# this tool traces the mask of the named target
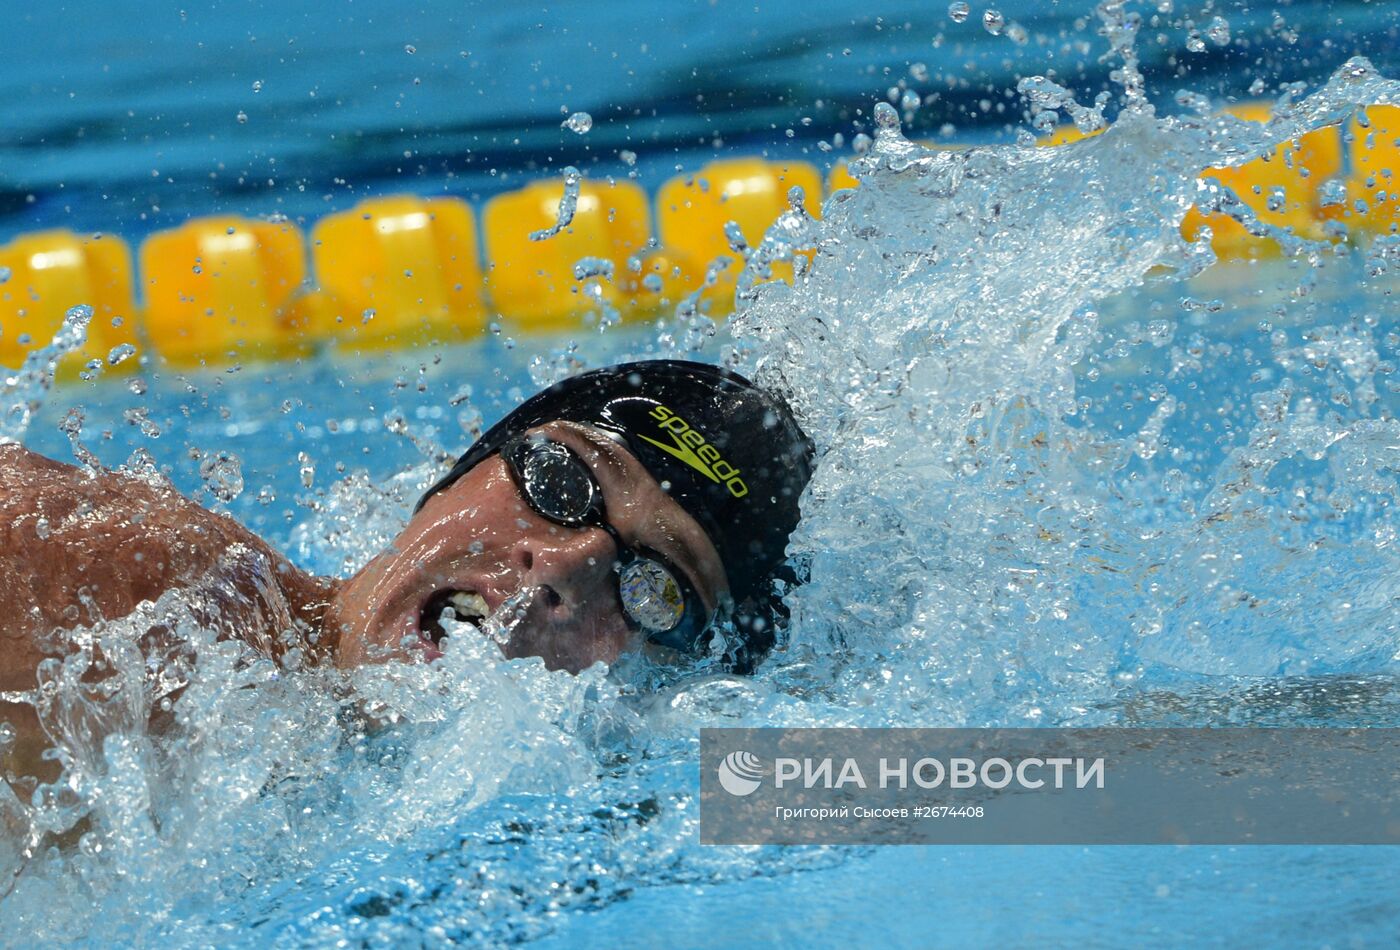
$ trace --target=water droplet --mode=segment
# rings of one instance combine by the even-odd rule
[[[236,115],[236,119],[239,124],[246,124],[248,120],[248,116],[243,110],[239,110]]]
[[[900,101],[900,107],[905,111],[911,113],[918,110],[921,104],[921,98],[919,94],[913,90],[909,90],[904,93]]]
[[[877,128],[882,131],[898,131],[900,127],[900,121],[897,111],[887,102],[878,102],[874,108],[874,117]]]
[[[123,411],[123,418],[128,424],[137,427],[146,438],[159,438],[162,433],[162,429],[148,418],[149,410],[143,406]]]
[[[1347,193],[1347,184],[1345,180],[1340,178],[1333,178],[1324,182],[1319,189],[1319,206],[1324,207],[1337,207],[1345,204]]]
[[[580,135],[587,133],[591,130],[593,123],[591,115],[585,112],[576,112],[571,115],[561,123],[561,127],[566,128]]]
[[[107,358],[108,364],[114,366],[118,365],[136,353],[136,347],[129,343],[122,343],[112,348],[109,352]]]
[[[1366,273],[1372,277],[1380,277],[1395,269],[1400,269],[1400,239],[1393,235],[1383,235],[1375,239],[1365,258],[1365,265]]]
[[[1187,90],[1179,90],[1174,97],[1177,104],[1202,116],[1209,116],[1213,110],[1213,106],[1209,97]]]
[[[241,471],[241,460],[231,452],[220,451],[205,458],[200,464],[199,473],[205,485],[217,499],[226,503],[234,500],[243,492],[244,482]]]
[[[583,280],[593,277],[601,276],[611,278],[614,271],[614,263],[608,259],[596,257],[583,257],[575,262],[573,270],[576,280]]]
[[[405,53],[409,55],[416,54],[417,50],[415,45],[409,44],[405,44],[404,49]]]
[[[262,90],[263,86],[263,80],[255,80],[252,84],[252,90],[254,93],[258,93]]]
[[[8,282],[12,275],[12,270],[8,267],[0,267],[0,284]]]
[[[954,22],[961,23],[965,22],[970,14],[970,5],[962,0],[956,0],[948,6],[948,15]]]
[[[366,308],[362,313],[362,325],[367,324],[376,316],[376,310],[373,308]]]
[[[564,168],[564,191],[559,204],[557,218],[555,224],[549,228],[533,232],[529,236],[530,241],[542,241],[554,236],[572,223],[579,197],[582,176],[578,169],[572,166]]]
[[[50,535],[50,526],[48,520],[41,516],[35,523],[35,530],[38,537],[42,540],[47,540]]]
[[[1349,81],[1359,81],[1368,77],[1375,71],[1369,61],[1362,57],[1354,57],[1345,64],[1340,71],[1343,78]]]
[[[1211,21],[1206,30],[1206,36],[1218,46],[1225,46],[1230,42],[1231,36],[1229,22],[1217,15]]]
[[[990,33],[994,35],[1000,35],[1005,25],[1005,20],[1002,14],[998,10],[990,9],[983,13],[983,27]]]

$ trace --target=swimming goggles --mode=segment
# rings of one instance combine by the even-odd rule
[[[606,518],[602,490],[588,465],[564,444],[537,436],[514,438],[499,450],[524,500],[537,514],[558,525],[577,528],[598,527],[609,533],[618,551],[615,569],[622,612],[629,625],[643,633],[648,642],[684,652],[694,651],[712,618],[692,585],[658,553],[628,546]]]

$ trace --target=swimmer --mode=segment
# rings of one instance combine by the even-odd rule
[[[799,497],[811,475],[814,450],[784,402],[736,374],[697,362],[649,361],[610,367],[565,380],[527,400],[483,435],[419,501],[409,522],[390,546],[347,580],[309,575],[230,517],[204,510],[158,478],[76,468],[9,444],[0,451],[0,717],[19,731],[8,765],[34,775],[43,741],[29,696],[35,691],[51,634],[136,615],[170,591],[182,592],[182,610],[222,638],[240,638],[272,657],[297,648],[310,660],[349,668],[368,663],[442,656],[445,618],[496,632],[505,658],[540,656],[548,669],[574,672],[639,652],[666,662],[703,653],[719,632],[727,667],[749,672],[770,648],[783,613],[777,580],[790,576],[784,549],[799,517]],[[150,656],[171,639],[156,622],[141,645]]]

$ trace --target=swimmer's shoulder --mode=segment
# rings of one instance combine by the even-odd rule
[[[71,467],[33,451],[17,443],[0,444],[0,470],[9,473],[40,472],[58,472]]]
[[[0,527],[12,520],[13,516],[33,510],[42,498],[52,494],[55,485],[68,481],[68,470],[73,468],[16,444],[0,444],[0,512],[11,518],[0,517]]]
[[[119,469],[81,467],[51,458],[17,444],[0,444],[0,511],[20,511],[43,510],[51,515],[66,516],[74,510],[86,510],[95,505],[125,504],[134,507],[171,506],[198,507],[178,493],[170,483],[158,475],[143,476]]]

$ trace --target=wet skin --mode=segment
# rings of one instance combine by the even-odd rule
[[[424,608],[435,595],[448,588],[478,594],[492,611],[513,595],[525,590],[522,620],[502,648],[508,658],[540,656],[549,669],[577,672],[597,662],[610,663],[626,652],[648,649],[623,618],[613,566],[617,551],[604,529],[559,527],[527,506],[500,456],[492,456],[425,504],[387,550],[346,581],[301,572],[259,538],[229,517],[207,511],[162,482],[72,467],[9,444],[0,448],[0,720],[13,724],[18,738],[0,753],[0,771],[51,779],[57,768],[38,757],[48,743],[32,706],[17,696],[36,689],[39,664],[55,652],[53,633],[120,619],[169,591],[184,591],[201,624],[275,657],[291,646],[303,649],[311,660],[349,667],[392,659],[433,659],[441,654],[424,625]],[[588,464],[604,493],[608,519],[628,544],[657,551],[686,576],[711,611],[729,596],[725,573],[708,535],[660,487],[633,456],[596,429],[557,421],[533,430],[567,444]],[[160,652],[164,630],[145,631],[144,648]]]
[[[325,624],[338,634],[337,662],[350,667],[385,655],[402,657],[405,647],[434,656],[438,652],[423,630],[423,612],[435,593],[449,588],[479,594],[492,612],[516,592],[529,591],[522,620],[503,650],[508,657],[540,656],[548,668],[577,672],[597,662],[611,663],[623,653],[642,648],[641,636],[627,625],[619,603],[613,567],[618,552],[603,528],[571,528],[549,522],[526,505],[502,458],[493,455],[447,489],[431,497],[389,548],[337,590]],[[558,421],[532,431],[564,443],[588,464],[603,491],[608,519],[626,543],[655,550],[688,579],[711,612],[728,592],[724,570],[708,535],[662,489],[631,454],[596,429]]]
[[[288,643],[281,634],[317,631],[335,584],[299,571],[256,536],[230,518],[207,511],[162,482],[61,464],[15,445],[0,446],[0,719],[16,729],[15,741],[0,750],[0,772],[54,779],[58,766],[38,758],[49,744],[32,704],[23,699],[37,688],[40,663],[50,656],[66,652],[64,638],[53,634],[123,618],[169,591],[190,592],[184,610],[223,637],[242,637],[269,655],[279,655]],[[147,655],[160,656],[173,640],[158,623],[153,628],[134,631]],[[325,643],[309,645],[314,653],[325,654]]]

